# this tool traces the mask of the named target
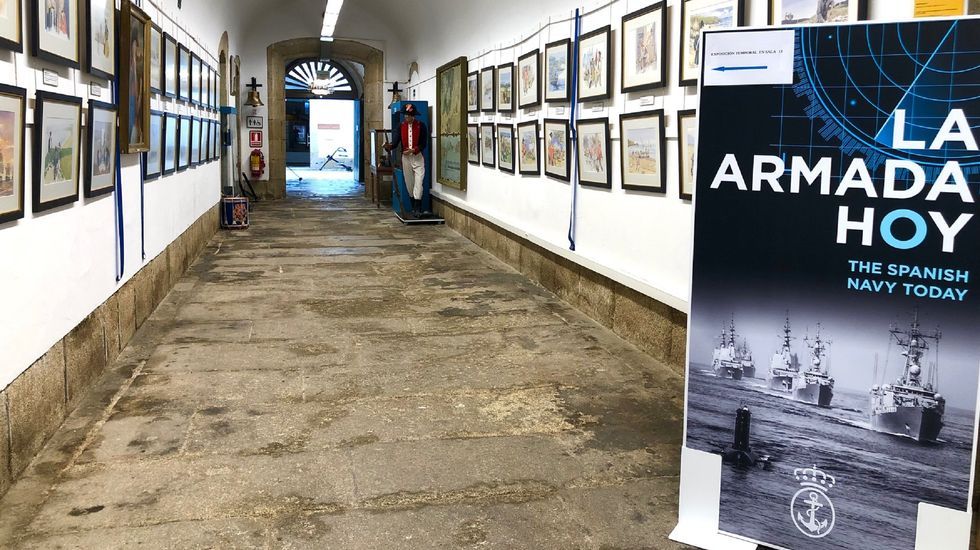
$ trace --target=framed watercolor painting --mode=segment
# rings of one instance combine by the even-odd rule
[[[149,147],[150,92],[149,87],[150,81],[149,50],[150,24],[149,19],[143,11],[136,7],[128,0],[122,0],[120,34],[124,39],[120,45],[120,131],[121,151],[128,154],[147,151]]]
[[[699,78],[701,50],[701,31],[735,28],[743,24],[744,14],[744,0],[681,0],[681,15],[679,79],[681,86],[695,86]]]
[[[497,108],[500,113],[512,113],[515,109],[513,91],[513,79],[514,67],[513,63],[507,63],[497,67],[497,88],[496,92],[497,100]]]
[[[177,95],[178,99],[187,102],[191,100],[191,59],[189,50],[181,43],[178,47],[178,91]]]
[[[569,100],[569,75],[570,39],[565,39],[547,44],[545,51],[545,100],[551,102],[563,102]]]
[[[692,200],[695,183],[694,176],[697,148],[698,129],[697,124],[696,109],[678,111],[678,143],[679,195],[682,199]]]
[[[593,101],[606,99],[612,96],[612,78],[611,55],[612,51],[611,32],[611,27],[607,26],[583,35],[580,40],[578,64],[578,97],[580,101]]]
[[[495,153],[495,129],[493,123],[483,123],[481,126],[481,138],[480,136],[482,165],[493,168],[496,164]]]
[[[191,81],[191,91],[190,100],[193,105],[197,106],[201,106],[202,92],[202,82],[201,78],[202,74],[202,62],[199,56],[195,53],[191,55],[191,71],[190,75]]]
[[[213,135],[214,139],[212,143],[213,151],[213,158],[216,160],[220,160],[221,152],[221,142],[222,138],[221,129],[221,124],[220,120],[216,120],[214,124],[213,131]]]
[[[611,188],[611,169],[609,155],[611,148],[611,142],[608,118],[579,120],[577,124],[577,134],[579,142],[578,152],[579,184],[594,187]]]
[[[79,189],[82,104],[82,98],[41,91],[36,91],[33,155],[33,209],[35,213],[51,209],[77,201]]]
[[[95,76],[108,79],[113,79],[116,73],[116,36],[117,22],[115,4],[115,0],[87,0],[85,4],[86,8],[87,33],[86,44],[86,71]]]
[[[163,71],[163,92],[166,97],[176,97],[178,92],[179,73],[179,68],[177,56],[178,49],[176,40],[170,35],[164,32],[163,36],[162,59]]]
[[[494,67],[489,67],[481,70],[479,79],[480,85],[480,110],[484,112],[495,112],[496,108],[495,94],[496,82],[496,73]]]
[[[535,49],[519,58],[517,70],[518,70],[518,107],[524,109],[531,108],[541,104],[540,87],[540,79],[539,50]]]
[[[163,167],[163,133],[164,113],[152,109],[150,121],[150,148],[145,154],[143,166],[143,172],[144,180],[151,180],[161,176]]]
[[[184,115],[180,115],[178,133],[178,153],[177,170],[178,172],[186,170],[190,166],[191,152],[191,142],[192,130],[191,117]]]
[[[479,80],[479,73],[475,71],[467,75],[467,113],[478,113],[480,110],[479,101],[480,97]]]
[[[553,119],[544,119],[544,147],[545,157],[544,170],[546,175],[565,181],[570,181],[570,166],[568,160],[568,152],[570,148],[569,127],[569,120]]]
[[[664,110],[653,111],[620,115],[621,140],[620,140],[622,187],[627,190],[644,191],[658,193],[666,193],[666,166],[664,162],[666,145]]]
[[[867,19],[867,0],[839,0],[835,2],[828,2],[824,0],[769,0],[769,25],[793,25],[852,22]]]
[[[32,8],[31,35],[31,43],[32,55],[46,61],[74,68],[80,68],[80,45],[78,33],[79,0],[30,0]],[[18,0],[8,0],[8,4]]]
[[[467,58],[460,57],[436,69],[437,103],[436,107],[437,119],[436,146],[437,150],[436,179],[440,184],[465,191],[467,183],[467,170],[468,166],[464,157],[467,153],[467,118],[465,107],[468,103],[467,87]]]
[[[25,173],[24,169],[26,114],[26,90],[0,83],[0,225],[24,217],[24,189]]]
[[[117,112],[116,105],[90,100],[89,103],[86,133],[86,152],[84,182],[84,197],[90,198],[113,192],[115,187],[116,179],[116,140]]]
[[[150,24],[149,52],[150,72],[149,83],[150,93],[162,94],[164,86],[163,77],[162,32],[158,26]]]
[[[516,140],[518,163],[518,170],[521,175],[540,175],[539,134],[539,121],[533,121],[522,123],[517,126],[517,133]]]
[[[192,117],[191,132],[191,141],[190,164],[191,166],[195,167],[201,164],[202,139],[202,119],[198,117]]]
[[[480,164],[479,133],[479,124],[471,124],[467,126],[467,141],[468,151],[467,160],[469,164],[478,165]]]
[[[667,10],[664,0],[648,7],[626,15],[622,20],[622,73],[621,92],[626,93],[658,88],[666,86],[666,62],[667,42],[666,38],[667,20]]]
[[[19,53],[23,53],[22,22],[22,4],[20,0],[8,0],[5,2],[0,2],[0,48]]]
[[[164,117],[163,147],[162,174],[167,175],[176,172],[178,157],[178,132],[179,116],[171,113],[166,113]]]
[[[515,173],[514,146],[515,137],[513,125],[501,124],[497,124],[497,150],[498,154],[497,165],[500,170],[506,172]]]

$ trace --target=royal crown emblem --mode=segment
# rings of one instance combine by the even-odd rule
[[[794,477],[802,487],[793,496],[790,509],[791,517],[798,530],[808,537],[813,538],[822,538],[828,535],[834,528],[836,514],[832,502],[827,494],[836,484],[836,478],[820,470],[815,465],[811,468],[798,468],[794,470]]]

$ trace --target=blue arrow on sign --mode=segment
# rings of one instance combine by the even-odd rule
[[[736,66],[732,67],[720,66],[712,70],[725,72],[726,71],[752,70],[764,70],[768,69],[768,66]]]

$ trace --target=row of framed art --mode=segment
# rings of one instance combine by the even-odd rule
[[[89,100],[86,128],[82,126],[83,98],[37,90],[34,112],[32,155],[32,211],[38,213],[78,201],[80,179],[85,197],[89,198],[113,192],[115,186],[117,169],[117,107],[111,104]],[[219,159],[220,128],[217,120],[153,111],[150,119],[149,146],[144,163],[144,175],[147,179]],[[0,84],[0,142],[4,145],[0,150],[0,224],[24,218],[25,179],[26,89]],[[86,154],[82,166],[82,142],[84,138]]]
[[[665,121],[664,109],[620,115],[620,170],[623,190],[665,194],[667,189]],[[470,164],[497,168],[507,173],[525,175],[540,175],[542,171],[540,121],[534,120],[514,125],[489,123],[469,124],[467,128],[467,159]],[[611,150],[611,132],[608,118],[577,120],[578,152],[578,184],[608,189],[612,189]],[[544,135],[544,174],[563,181],[571,180],[568,158],[570,147],[569,121],[565,119],[545,119],[543,123]],[[678,134],[679,197],[688,200],[692,198],[694,182],[693,175],[697,136],[696,110],[677,111]]]
[[[507,63],[467,73],[467,109],[468,113],[489,112],[510,112],[537,107],[544,102],[567,102],[570,98],[570,65],[571,39],[565,39],[546,44],[543,56],[538,48],[520,56],[517,63]],[[667,87],[668,25],[666,2],[661,1],[623,16],[620,29],[621,43],[621,73],[620,92],[628,93]],[[699,77],[701,31],[743,26],[745,0],[682,0],[680,4],[681,22],[679,80],[681,86],[696,86]],[[612,71],[613,47],[612,26],[608,25],[580,36],[578,50],[577,100],[585,102],[609,99],[613,95]],[[866,18],[866,0],[838,0],[832,4],[818,0],[781,0],[770,0],[769,13],[770,25],[853,21]],[[542,93],[542,63],[544,80]],[[796,13],[787,11],[791,7]]]

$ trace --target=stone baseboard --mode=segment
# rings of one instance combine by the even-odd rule
[[[687,318],[686,314],[583,266],[551,252],[473,213],[433,196],[433,210],[446,220],[447,225],[536,282],[540,284],[576,308],[655,358],[670,366],[683,376],[685,367]]]
[[[0,496],[4,493],[25,469],[78,403],[80,398],[99,378],[125,347],[140,325],[145,321],[202,251],[219,226],[219,206],[215,205],[198,219],[160,254],[145,266],[0,393]]]

